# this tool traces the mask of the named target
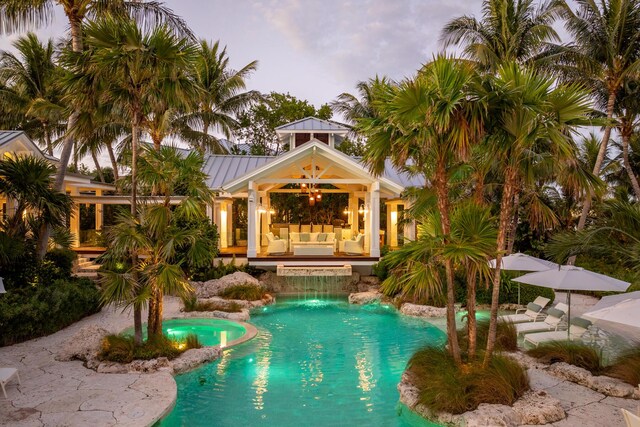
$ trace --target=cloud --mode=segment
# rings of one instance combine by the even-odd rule
[[[313,2],[298,0],[268,0],[254,3],[255,10],[262,14],[275,30],[281,32],[297,55],[315,56],[320,64],[336,73],[340,79],[362,80],[377,74],[385,74],[397,79],[411,74],[434,54],[441,50],[439,39],[441,29],[448,20],[464,14],[479,13],[480,0],[465,0],[454,2],[443,0],[405,0],[401,1],[375,0],[346,1],[332,0]]]

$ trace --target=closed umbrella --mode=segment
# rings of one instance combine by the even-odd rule
[[[582,316],[595,323],[600,323],[607,325],[624,333],[630,333],[638,337],[640,336],[640,297],[628,298],[608,306],[587,312]],[[626,297],[633,294],[640,294],[640,292],[634,292],[629,294],[616,295],[616,297]]]
[[[568,320],[570,327],[571,307],[571,291],[603,291],[624,292],[631,284],[614,278],[571,265],[563,265],[558,268],[545,271],[530,273],[512,280],[517,282],[550,288],[556,290],[564,290],[568,292],[567,302],[569,307]]]
[[[558,269],[558,264],[522,253],[516,253],[503,257],[501,260],[501,270],[514,271],[533,272],[544,271],[551,269]],[[489,265],[492,269],[496,267],[496,259],[494,259],[489,261]],[[518,284],[518,304],[520,304],[520,284]]]

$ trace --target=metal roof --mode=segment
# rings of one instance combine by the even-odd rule
[[[267,156],[231,155],[211,155],[207,157],[203,170],[208,175],[207,182],[208,187],[215,190],[221,190],[224,184],[246,174],[270,161],[277,157]]]
[[[306,117],[306,118],[299,120],[277,127],[275,131],[338,131],[347,132],[351,129],[343,124],[337,122],[319,119],[314,117]]]
[[[24,133],[23,131],[7,130],[0,130],[0,146],[1,146],[12,141],[18,137],[20,135]]]
[[[274,156],[232,155],[211,155],[207,157],[203,170],[208,176],[207,183],[210,189],[219,190],[223,188],[225,184],[229,183],[262,166],[278,158]],[[403,187],[418,186],[424,185],[424,179],[417,176],[411,176],[405,172],[396,170],[392,165],[388,158],[385,163],[385,170],[383,177]],[[358,162],[362,161],[358,158],[352,159]],[[366,169],[363,164],[363,169]]]

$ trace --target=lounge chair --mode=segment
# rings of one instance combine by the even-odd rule
[[[543,297],[539,296],[531,303],[529,303],[525,309],[518,309],[515,314],[499,316],[499,320],[505,322],[517,323],[532,322],[538,320],[542,313],[543,308],[549,303],[550,299]]]
[[[536,347],[543,343],[551,342],[564,341],[571,340],[569,341],[579,340],[588,329],[591,324],[591,322],[585,319],[579,318],[575,318],[571,320],[571,324],[568,333],[566,330],[545,332],[531,333],[524,335],[524,341],[529,343]]]
[[[515,326],[518,334],[525,334],[530,333],[557,330],[565,316],[568,308],[565,303],[559,303],[553,308],[548,309],[547,315],[543,321],[539,321],[533,322],[516,324]]]
[[[265,235],[267,239],[268,243],[267,252],[269,254],[284,254],[287,249],[287,244],[286,240],[275,237],[273,233],[270,232]]]
[[[17,368],[0,368],[0,386],[2,389],[5,399],[8,398],[6,391],[5,386],[14,376],[18,379],[18,384],[22,384],[20,378]]]
[[[621,408],[622,413],[627,427],[640,427],[640,416],[629,411],[625,409]]]
[[[359,234],[355,240],[348,240],[344,241],[344,252],[349,255],[362,255],[364,251],[364,234]]]

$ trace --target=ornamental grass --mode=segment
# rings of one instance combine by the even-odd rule
[[[173,340],[163,335],[146,341],[140,345],[136,345],[133,337],[120,335],[109,335],[104,338],[102,342],[102,347],[98,356],[100,360],[103,360],[120,363],[129,363],[135,360],[148,360],[163,357],[170,359],[174,359],[187,350],[203,347],[196,334],[189,334],[184,340],[178,341]]]
[[[408,370],[413,382],[420,391],[419,401],[433,412],[446,412],[454,414],[459,414],[475,409],[482,403],[489,403],[511,405],[529,389],[528,377],[526,372],[516,361],[496,354],[487,368],[483,368],[479,363],[471,363],[460,366],[456,365],[449,353],[444,349],[432,347],[427,347],[414,354],[408,365]]]
[[[527,354],[537,359],[541,362],[549,364],[563,362],[586,369],[596,376],[603,372],[603,368],[599,352],[595,349],[582,343],[569,341],[559,341],[542,344],[535,348],[528,350]]]

